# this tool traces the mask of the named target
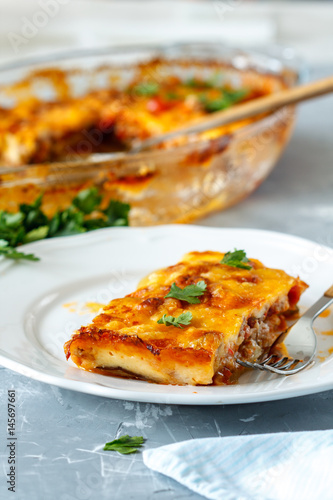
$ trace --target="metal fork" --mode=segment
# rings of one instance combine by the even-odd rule
[[[331,286],[317,302],[311,306],[295,324],[279,335],[269,350],[260,357],[258,361],[253,362],[245,361],[236,358],[237,363],[245,367],[256,369],[270,371],[282,375],[291,375],[297,373],[313,364],[313,360],[316,354],[317,338],[313,328],[313,323],[320,313],[322,312],[333,303],[333,286]],[[284,356],[274,353],[274,348],[283,341],[289,356]]]

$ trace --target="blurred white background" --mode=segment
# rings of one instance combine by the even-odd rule
[[[96,47],[114,44],[127,44],[149,42],[193,40],[202,41],[207,40],[222,41],[235,46],[260,47],[277,44],[292,48],[312,66],[333,62],[333,3],[318,1],[306,2],[231,0],[183,1],[171,0],[139,0],[135,1],[116,0],[0,0],[0,63],[7,62],[43,53],[57,52],[80,47]]]

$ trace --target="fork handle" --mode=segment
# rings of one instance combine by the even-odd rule
[[[321,312],[322,312],[333,303],[333,293],[332,296],[327,296],[325,291],[325,294],[315,303],[302,315],[301,319],[303,318],[307,318],[312,320],[312,321],[318,317]]]
[[[325,297],[328,297],[333,298],[333,284],[324,294]]]

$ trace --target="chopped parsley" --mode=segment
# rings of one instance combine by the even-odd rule
[[[228,108],[231,104],[230,104],[229,100],[222,96],[218,98],[214,98],[214,99],[210,98],[205,95],[201,95],[199,99],[205,110],[206,111],[210,113],[214,112]]]
[[[129,454],[137,452],[142,446],[144,442],[144,438],[141,436],[134,436],[132,437],[128,435],[124,435],[119,438],[105,444],[103,449],[107,451],[116,451],[122,454]]]
[[[178,94],[174,92],[169,91],[168,93],[167,91],[165,98],[166,96],[167,100],[178,100],[179,98]]]
[[[79,192],[75,198],[73,199],[72,203],[77,209],[85,214],[89,214],[93,212],[99,205],[101,203],[102,197],[98,192],[97,188],[89,188],[91,189],[86,189]]]
[[[178,317],[168,316],[165,314],[156,322],[159,324],[164,324],[167,326],[174,326],[178,328],[182,328],[181,324],[182,325],[188,325],[191,323],[192,317],[192,313],[190,312],[183,312],[185,313],[181,313]]]
[[[204,80],[200,78],[192,77],[188,79],[184,82],[187,87],[196,88],[217,88],[221,87],[221,80],[223,79],[223,75],[221,72],[217,72],[210,76],[211,77],[206,80]]]
[[[100,208],[102,197],[96,188],[92,187],[79,192],[67,209],[59,210],[51,219],[42,211],[42,194],[32,204],[21,204],[17,213],[11,213],[0,209],[0,255],[13,259],[40,260],[31,254],[15,251],[16,246],[48,238],[78,234],[97,229],[115,226],[129,226],[129,217],[130,205],[116,200],[111,200],[105,209]]]
[[[148,82],[143,82],[139,83],[133,87],[133,89],[134,93],[140,96],[156,96],[159,90],[159,84],[155,82],[151,81],[146,81]]]
[[[212,98],[206,93],[201,94],[199,97],[201,103],[205,110],[210,113],[225,109],[229,107],[243,99],[247,94],[247,90],[243,89],[235,90],[231,90],[221,89],[220,96]]]
[[[194,77],[192,77],[188,79],[184,82],[185,86],[192,88],[211,88],[212,86],[211,82],[207,80],[208,81],[200,79],[193,76]]]
[[[182,289],[173,283],[169,292],[165,297],[166,298],[170,297],[185,301],[189,303],[194,304],[200,303],[200,301],[197,297],[203,295],[205,290],[207,286],[204,281],[200,281],[194,285],[189,285]]]
[[[126,203],[121,202],[117,200],[110,200],[108,207],[103,211],[106,216],[108,225],[111,226],[128,226],[129,222],[128,218],[130,210],[130,205]]]
[[[221,261],[221,263],[233,267],[250,270],[252,267],[245,263],[249,262],[249,260],[246,256],[246,254],[244,250],[236,250],[236,249],[232,252],[230,252],[230,251],[226,253]]]

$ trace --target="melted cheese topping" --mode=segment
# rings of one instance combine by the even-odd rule
[[[181,263],[152,273],[140,282],[139,289],[126,298],[111,302],[104,310],[104,315],[121,316],[128,311],[122,323],[122,331],[128,335],[138,334],[142,337],[170,335],[172,342],[184,347],[196,345],[200,342],[204,342],[204,332],[220,332],[226,341],[235,340],[245,319],[252,317],[260,318],[274,303],[286,297],[293,286],[297,285],[297,280],[281,270],[266,268],[258,260],[250,259],[253,267],[250,271],[233,267],[219,263],[225,254],[217,252],[193,252],[184,256]],[[165,298],[173,282],[181,288],[204,280],[208,288],[198,304],[191,304],[172,298]],[[165,314],[177,317],[185,311],[191,312],[193,317],[191,325],[183,329],[160,325],[155,322]],[[117,325],[112,322],[105,323],[106,328],[113,328]],[[103,326],[96,317],[93,323]],[[103,315],[103,321],[108,319]]]
[[[70,82],[72,77],[79,74],[78,70],[62,71],[56,68],[34,72],[25,80],[9,87],[5,91],[16,104],[11,108],[0,108],[0,162],[13,165],[59,160],[73,160],[97,151],[111,151],[125,149],[136,139],[142,139],[173,130],[199,118],[214,110],[214,103],[218,103],[226,92],[234,90],[229,85],[218,87],[210,87],[208,81],[199,80],[193,85],[172,74],[163,75],[163,71],[159,72],[160,65],[167,67],[167,61],[154,60],[138,66],[132,80],[121,90],[111,82],[102,89],[94,89],[81,96],[72,95]],[[228,71],[238,76],[246,95],[239,97],[239,102],[275,92],[286,86],[281,79],[272,75],[260,74],[250,70],[242,72],[228,67]],[[38,87],[41,80],[51,84],[57,96],[52,101],[43,101],[36,97],[34,87]],[[251,119],[237,122],[203,134],[202,138],[211,138],[229,133],[255,120]],[[155,75],[158,81],[156,93],[147,91],[140,94],[136,87],[146,83],[149,79],[154,81],[151,75]],[[223,71],[223,64],[203,63],[202,73],[207,67],[212,71],[219,72]],[[173,145],[187,141],[183,138],[166,143]],[[213,109],[207,109],[207,100],[213,104]],[[186,63],[179,61],[180,67]]]
[[[280,326],[280,314],[294,308],[306,284],[280,270],[267,268],[258,260],[250,259],[251,269],[246,270],[222,264],[223,253],[207,251],[187,253],[180,263],[151,273],[141,281],[137,290],[124,298],[112,300],[94,320],[91,325],[81,328],[65,346],[67,357],[71,356],[78,365],[87,369],[106,368],[122,368],[134,374],[165,383],[181,383],[200,384],[211,383],[213,375],[220,368],[235,365],[233,355],[242,343],[243,355],[249,358],[255,351],[252,345],[243,343],[251,334],[251,328],[256,327],[252,332],[256,337],[264,335],[259,342],[259,347],[274,341],[273,335]],[[198,304],[192,304],[173,298],[165,298],[174,282],[180,289],[200,281],[206,282],[206,289]],[[157,323],[164,314],[176,317],[185,312],[191,312],[192,318],[190,325],[179,328]],[[264,330],[260,330],[261,324],[265,324]]]

